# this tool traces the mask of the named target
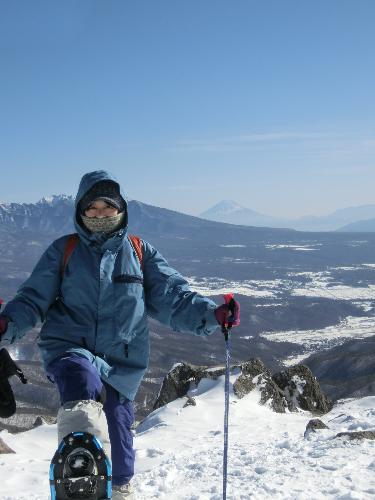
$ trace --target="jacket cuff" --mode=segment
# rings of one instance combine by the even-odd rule
[[[214,312],[217,306],[215,305],[209,305],[206,311],[206,313],[203,326],[202,327],[202,333],[205,335],[211,335],[216,330],[219,325],[215,316]]]

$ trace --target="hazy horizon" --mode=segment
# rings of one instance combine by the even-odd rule
[[[253,210],[261,215],[273,217],[280,219],[290,219],[290,220],[308,216],[323,216],[330,215],[339,210],[346,209],[353,209],[361,207],[371,206],[375,207],[375,203],[371,204],[356,205],[352,206],[338,207],[330,212],[324,213],[313,213],[285,215],[280,213],[262,212],[249,206],[243,205],[233,200],[220,200],[216,203],[198,213],[188,212],[173,208],[167,207],[161,204],[157,205],[144,200],[126,197],[128,201],[137,201],[158,207],[176,211],[185,214],[199,217],[201,214],[224,201],[231,201],[239,205],[245,209]],[[75,194],[63,193],[52,193],[43,196],[37,199],[23,200],[13,200],[7,201],[0,198],[0,204],[18,203],[21,204],[35,204],[45,199],[51,198],[54,196],[71,196],[74,200]]]

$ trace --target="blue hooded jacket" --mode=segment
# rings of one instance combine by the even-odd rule
[[[14,343],[39,322],[43,322],[39,344],[46,369],[50,362],[68,352],[74,352],[89,359],[97,368],[101,378],[113,386],[124,397],[133,400],[147,368],[149,357],[149,334],[147,316],[152,317],[174,330],[203,336],[213,333],[218,325],[213,311],[218,306],[209,299],[191,291],[186,280],[170,266],[157,250],[143,240],[143,268],[127,236],[127,217],[122,228],[108,236],[102,233],[90,233],[80,224],[79,201],[97,182],[105,180],[116,182],[112,176],[104,171],[96,171],[83,175],[75,201],[76,208],[74,221],[79,240],[69,260],[62,278],[60,272],[68,236],[63,236],[52,243],[43,254],[30,276],[19,289],[14,299],[9,302],[3,312],[10,320],[7,330],[2,339]],[[124,201],[127,213],[126,198],[121,194]]]

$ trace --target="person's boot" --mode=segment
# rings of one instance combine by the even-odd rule
[[[132,500],[134,491],[130,483],[127,483],[127,484],[119,486],[117,485],[113,485],[112,488],[112,500]]]

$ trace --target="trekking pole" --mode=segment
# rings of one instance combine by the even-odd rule
[[[232,322],[224,322],[222,325],[222,332],[224,336],[226,348],[226,359],[225,382],[225,401],[224,424],[224,439],[223,462],[223,500],[226,500],[227,488],[227,478],[228,456],[228,446],[229,424],[229,393],[230,371],[230,330],[232,327]],[[232,314],[234,314],[234,294],[228,294],[224,296],[225,301],[229,308]]]

